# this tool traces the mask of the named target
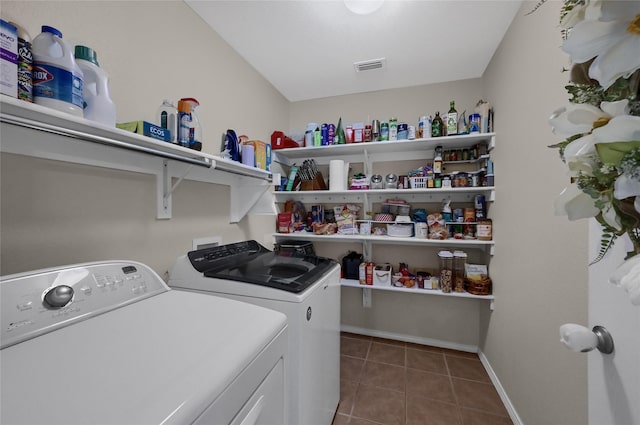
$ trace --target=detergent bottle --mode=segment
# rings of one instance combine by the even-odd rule
[[[33,66],[32,70],[33,86],[33,102],[38,104],[78,116],[83,117],[83,72],[76,62],[70,46],[63,41],[61,32],[52,26],[42,26],[42,32],[34,38],[32,44]]]
[[[116,108],[110,97],[108,83],[108,75],[99,65],[96,52],[92,48],[80,45],[75,45],[75,58],[78,65],[82,70],[84,78],[83,94],[84,104],[84,117],[90,120],[104,124],[108,126],[115,127],[116,119]]]

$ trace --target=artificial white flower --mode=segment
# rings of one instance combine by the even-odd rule
[[[593,134],[595,143],[617,142],[640,141],[640,116],[624,115],[620,115],[615,117],[614,117],[604,126],[594,129],[592,133]]]
[[[635,178],[629,174],[623,173],[616,180],[614,187],[614,197],[621,200],[633,196],[640,197],[640,178]]]
[[[617,213],[612,204],[608,203],[606,207],[603,208],[602,213],[603,220],[611,227],[619,231],[623,228],[619,217]]]
[[[631,299],[632,304],[635,305],[640,306],[640,255],[635,255],[621,264],[610,278],[610,283],[614,284],[623,288],[627,291]]]
[[[575,140],[565,147],[564,157],[572,176],[576,177],[580,173],[584,175],[592,175],[593,168],[596,164],[594,154],[594,138],[589,133],[595,127],[607,122],[613,117],[629,113],[628,99],[612,102],[601,102],[600,108],[587,104],[570,104],[555,111],[548,120],[554,133],[566,137],[581,134],[588,134],[583,137]]]
[[[606,114],[601,109],[589,104],[570,104],[569,106],[560,108],[554,112],[548,120],[554,134],[564,137],[569,137],[578,134],[582,134],[590,132],[593,127],[593,123]]]
[[[571,56],[572,63],[584,63],[595,58],[589,69],[589,76],[599,82],[602,87],[606,90],[620,77],[628,78],[633,72],[640,68],[640,1],[615,1],[613,2],[604,2],[600,5],[601,17],[597,19],[585,19],[577,23],[571,30],[567,39],[563,44],[562,49]]]
[[[600,7],[603,0],[584,0],[584,2],[575,4],[572,5],[572,9],[565,14],[561,19],[560,24],[561,28],[565,29],[569,29],[586,19],[597,19],[601,16]]]
[[[595,205],[594,200],[587,194],[583,192],[574,184],[572,184],[564,189],[556,199],[554,204],[556,215],[567,215],[569,220],[573,221],[585,218],[595,217],[600,211]]]
[[[589,132],[594,128],[605,123],[612,117],[629,114],[629,103],[628,99],[611,102],[602,101],[599,108],[588,104],[570,104],[569,106],[560,108],[553,113],[549,119],[553,133],[564,137],[568,137]]]
[[[594,160],[595,150],[595,144],[599,143],[618,142],[635,141],[640,140],[640,117],[628,115],[620,115],[611,118],[607,124],[593,130],[592,133],[574,141],[565,147],[564,157],[570,169],[586,169],[595,164]]]
[[[622,173],[616,180],[614,184],[614,198],[622,200],[631,197],[635,196],[634,205],[635,210],[640,214],[640,178],[636,178],[626,173]]]

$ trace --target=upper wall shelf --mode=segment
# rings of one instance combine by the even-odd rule
[[[436,146],[440,145],[448,149],[464,148],[483,141],[488,142],[488,150],[492,150],[495,144],[495,133],[481,133],[477,134],[394,141],[355,143],[314,147],[304,147],[273,150],[274,161],[289,165],[306,158],[314,158],[320,163],[327,163],[331,159],[339,158],[348,161],[356,162],[366,160],[377,162],[404,160],[408,157],[423,158],[425,150],[433,150]]]
[[[270,187],[272,180],[272,173],[215,156],[164,142],[116,128],[110,127],[52,109],[25,102],[6,96],[0,96],[0,117],[2,136],[1,152],[113,169],[131,171],[155,175],[157,179],[157,219],[171,219],[171,194],[183,179],[226,185],[231,187],[230,220],[234,224],[242,219]],[[177,178],[175,185],[172,178]]]

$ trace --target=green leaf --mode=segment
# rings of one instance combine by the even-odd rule
[[[601,160],[605,164],[612,164],[617,166],[625,155],[634,149],[640,148],[640,141],[627,141],[625,142],[619,142],[597,143],[595,145],[596,150]]]

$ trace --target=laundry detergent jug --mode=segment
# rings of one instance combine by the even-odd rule
[[[84,80],[83,90],[84,108],[84,117],[90,120],[114,127],[116,123],[116,108],[110,97],[108,83],[108,75],[99,65],[96,52],[92,48],[80,45],[75,45],[75,58],[78,65],[83,72]]]

